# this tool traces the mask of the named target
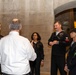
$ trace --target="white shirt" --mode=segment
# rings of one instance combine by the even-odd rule
[[[56,35],[60,34],[58,33],[60,32],[56,32]]]
[[[74,41],[72,41],[71,46],[74,44]]]
[[[19,35],[19,33],[15,31],[11,31],[9,34],[9,35],[6,36],[0,40],[0,49],[1,63],[2,72],[5,73],[15,75],[19,75],[26,74],[30,72],[30,69],[29,60],[34,61],[36,58],[36,53],[35,53],[33,48],[31,44],[30,45],[30,41],[26,38],[23,37]]]

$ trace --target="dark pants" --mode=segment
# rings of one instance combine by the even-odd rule
[[[60,74],[61,75],[66,75],[66,72],[64,71],[65,61],[65,56],[59,56],[53,55],[51,61],[51,75],[57,75],[58,70],[59,68]]]
[[[0,66],[0,74],[2,74],[1,71],[1,63]]]
[[[3,74],[1,75],[13,75],[11,74],[1,73]],[[22,74],[25,75],[31,75],[31,73],[27,73],[29,74]]]
[[[39,59],[36,60],[32,62],[33,61],[30,62],[31,70],[31,75],[40,75],[40,66],[41,60],[40,59],[38,60]]]
[[[76,75],[76,67],[75,66],[69,71],[69,75]]]

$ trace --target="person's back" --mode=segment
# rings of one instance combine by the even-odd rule
[[[21,36],[20,36],[18,32],[13,30],[14,31],[10,31],[9,35],[7,35],[7,36],[2,38],[0,42],[0,48],[1,62],[2,73],[11,74],[16,75],[14,74],[20,75],[27,74],[31,71],[30,70],[29,60],[33,60],[31,61],[35,60],[36,56],[36,53],[35,53],[33,48],[28,39]]]

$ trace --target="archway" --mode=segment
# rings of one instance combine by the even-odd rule
[[[55,15],[59,14],[59,13],[69,9],[76,8],[76,1],[73,1],[69,2],[60,6],[55,9],[54,8],[54,13]]]
[[[69,33],[70,29],[74,28],[74,23],[75,19],[73,18],[75,18],[74,9],[76,9],[76,1],[73,1],[69,2],[56,8],[54,11],[55,16],[55,20],[58,19],[56,20],[61,20],[63,24],[63,29],[68,32],[66,33]]]

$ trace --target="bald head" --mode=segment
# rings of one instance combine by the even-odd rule
[[[20,20],[16,18],[15,17],[12,21],[12,23],[20,23]]]
[[[13,22],[20,20],[16,18],[11,21],[15,21]]]

